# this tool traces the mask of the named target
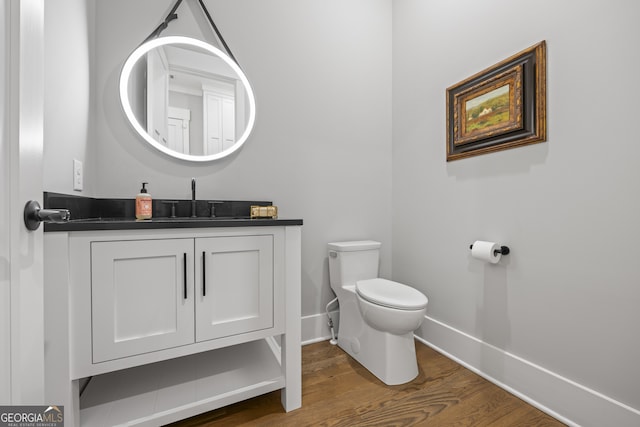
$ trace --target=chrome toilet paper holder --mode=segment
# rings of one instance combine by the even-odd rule
[[[498,254],[507,255],[511,252],[510,251],[509,247],[505,246],[501,246],[500,249],[498,249],[494,250],[494,254],[492,255],[496,256]],[[469,247],[470,251],[473,247],[473,244],[472,243]]]

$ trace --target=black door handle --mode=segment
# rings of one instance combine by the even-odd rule
[[[33,231],[39,228],[40,222],[55,223],[60,223],[69,222],[71,214],[69,210],[65,209],[42,209],[37,201],[30,200],[25,206],[23,214],[23,219],[27,229]]]
[[[202,253],[202,297],[206,296],[206,253],[204,250]]]
[[[184,299],[187,299],[187,255],[185,252],[183,255],[183,291]]]

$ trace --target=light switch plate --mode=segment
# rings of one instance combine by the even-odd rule
[[[83,169],[82,162],[74,158],[73,163],[73,189],[76,191],[83,191]]]

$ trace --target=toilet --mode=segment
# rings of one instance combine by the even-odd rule
[[[337,343],[342,349],[387,385],[403,384],[414,379],[418,374],[413,331],[419,327],[424,319],[428,300],[424,294],[409,286],[378,277],[380,242],[372,241],[351,241],[328,243],[330,284],[339,301],[340,320]]]

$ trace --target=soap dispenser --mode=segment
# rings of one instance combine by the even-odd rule
[[[140,192],[136,197],[136,219],[140,220],[151,219],[152,217],[152,196],[148,193],[146,188],[147,182],[143,182]]]

